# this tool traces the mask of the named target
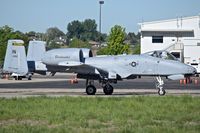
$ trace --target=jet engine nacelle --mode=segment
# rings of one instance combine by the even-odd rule
[[[82,63],[84,62],[84,58],[83,51],[81,49],[75,48],[64,48],[62,49],[56,49],[50,50],[45,53],[43,59],[42,57],[42,62],[48,65],[59,65],[59,63],[68,62],[79,63],[77,62]]]
[[[81,48],[81,49],[83,53],[84,58],[93,57],[93,54],[91,50],[87,48]]]

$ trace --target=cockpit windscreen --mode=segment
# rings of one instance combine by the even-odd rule
[[[149,55],[150,56],[164,59],[169,60],[179,60],[177,58],[170,53],[166,51],[151,51],[153,52],[149,52],[145,53],[145,55]]]

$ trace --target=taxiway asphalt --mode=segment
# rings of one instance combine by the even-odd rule
[[[70,83],[70,79],[74,77],[74,75],[63,74],[59,74],[54,77],[47,76],[43,76],[35,75],[31,81],[24,79],[22,81],[8,80],[4,79],[0,79],[0,97],[4,97],[8,98],[13,97],[17,97],[40,96],[88,96],[85,92],[85,80],[78,80],[78,84],[72,84]],[[155,87],[155,78],[149,77],[143,77],[140,79],[128,80],[120,81],[116,84],[113,84],[114,90],[114,92],[112,96],[124,96],[147,95],[158,95],[156,90]],[[164,87],[166,90],[166,95],[182,95],[184,94],[189,95],[200,96],[200,83],[196,84],[193,83],[184,85],[185,84],[180,84],[178,80],[176,81],[172,81],[165,79],[164,78],[165,83]],[[102,89],[100,84],[97,82],[95,82],[95,86],[97,87],[97,91],[96,96],[105,96]],[[199,83],[200,82],[200,78],[198,78]]]

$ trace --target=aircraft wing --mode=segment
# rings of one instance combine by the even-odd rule
[[[116,79],[117,77],[117,75],[121,77],[122,78],[128,78],[126,77],[130,76],[131,72],[130,73],[128,68],[127,70],[125,66],[117,65],[119,66],[116,65],[114,66],[113,66],[105,67],[107,66],[99,68],[97,66],[97,70],[101,69],[102,70],[108,73],[108,78],[111,79]]]
[[[87,75],[88,74],[95,74],[105,77],[109,79],[116,79],[118,75],[119,76],[122,78],[126,78],[131,75],[130,74],[129,69],[124,68],[124,65],[123,67],[121,66],[116,66],[112,67],[108,66],[104,65],[106,66],[100,66],[84,64],[80,64],[82,65],[73,66],[71,67],[71,71],[73,71],[77,73],[82,73]]]

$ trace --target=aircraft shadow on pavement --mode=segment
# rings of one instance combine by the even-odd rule
[[[54,81],[36,82],[26,82],[26,81],[18,83],[17,84],[17,80],[16,83],[1,83],[0,85],[0,89],[85,89],[85,81],[80,81],[76,84],[69,84],[71,83],[67,80],[65,81]],[[114,89],[155,89],[155,83],[153,82],[137,82],[133,80],[134,81],[128,81],[118,82],[118,84],[113,84]],[[198,90],[200,89],[200,85],[190,84],[185,85],[181,85],[177,82],[173,82],[175,81],[171,82],[166,82],[166,84],[164,86],[165,90],[170,89],[185,90],[189,89],[190,90]],[[101,85],[97,83],[94,84],[97,86],[97,89],[101,89]]]

